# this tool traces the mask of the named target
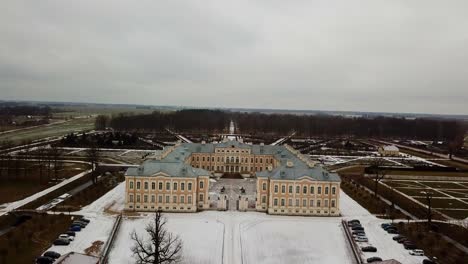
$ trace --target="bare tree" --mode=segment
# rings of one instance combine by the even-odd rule
[[[36,155],[37,165],[39,169],[39,182],[42,183],[43,171],[44,170],[45,156],[46,151],[44,147],[43,146],[39,146],[36,152],[37,153]]]
[[[377,197],[378,193],[378,186],[380,181],[384,179],[387,174],[387,171],[382,167],[385,163],[385,159],[381,158],[376,158],[371,161],[371,163],[370,168],[372,173],[372,177],[374,181],[374,196]]]
[[[53,145],[50,150],[50,155],[53,163],[54,169],[54,177],[56,181],[57,179],[59,169],[60,170],[62,162],[61,164],[60,159],[62,158],[63,152],[58,146],[54,145]]]
[[[90,147],[92,148],[87,149],[86,154],[87,161],[91,164],[91,170],[92,168],[91,175],[93,183],[94,184],[98,183],[97,182],[97,171],[98,163],[100,156],[100,149],[95,146]]]
[[[433,217],[432,211],[432,207],[431,203],[433,195],[433,193],[429,191],[421,191],[421,194],[424,194],[426,199],[427,205],[427,210],[426,212],[428,224],[430,227],[432,220],[432,215]]]
[[[154,218],[154,222],[148,224],[145,229],[150,238],[146,240],[139,236],[134,230],[131,235],[131,238],[135,243],[132,249],[133,254],[137,260],[136,264],[163,264],[176,263],[181,260],[182,247],[182,243],[179,237],[174,235],[166,230],[166,218],[162,215],[161,211],[157,211]]]

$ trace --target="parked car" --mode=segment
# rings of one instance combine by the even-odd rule
[[[67,235],[75,237],[76,235],[77,234],[73,231],[68,231],[64,233],[67,234]]]
[[[381,226],[382,228],[387,227],[393,225],[390,223],[382,223]]]
[[[377,252],[377,248],[372,246],[364,246],[366,247],[362,247],[361,250],[364,252]]]
[[[386,226],[383,228],[386,232],[387,231],[390,229],[396,229],[396,227],[392,225],[388,226]]]
[[[413,250],[417,248],[415,244],[404,244],[404,248],[408,250]]]
[[[405,236],[401,235],[396,235],[398,236],[394,236],[392,239],[396,241],[401,240],[399,239],[407,238]]]
[[[82,217],[79,221],[85,222],[89,224],[90,222],[90,220],[86,218]]]
[[[355,226],[351,228],[352,230],[356,231],[357,230],[364,231],[364,227],[360,226]]]
[[[360,225],[360,221],[357,219],[353,219],[348,221],[348,225],[355,223],[359,223]]]
[[[410,250],[409,254],[417,256],[424,256],[424,251],[420,249],[415,249],[411,251]]]
[[[396,229],[388,229],[387,232],[389,234],[399,234],[399,231]]]
[[[353,234],[353,237],[363,237],[367,235],[363,232],[359,232],[355,234]]]
[[[52,258],[55,259],[59,258],[62,255],[58,253],[53,251],[48,251],[44,253],[43,256],[46,257]]]
[[[80,226],[72,225],[69,229],[69,231],[77,232],[81,231],[81,227]]]
[[[409,238],[404,237],[397,240],[397,242],[401,244],[408,241],[411,242],[407,239]]]
[[[83,220],[83,217],[82,219],[76,220],[75,221],[75,222],[79,222],[84,224],[87,225],[90,223],[88,222]]]
[[[36,259],[36,263],[39,264],[52,264],[55,260],[56,259],[45,256],[41,256],[37,258]]]
[[[422,264],[436,264],[436,262],[432,260],[428,259],[424,259],[422,262]]]
[[[355,241],[358,242],[368,242],[368,238],[364,236],[359,236],[355,238]]]
[[[371,257],[367,259],[367,263],[378,262],[378,261],[382,261],[383,260],[379,257]]]
[[[73,241],[74,239],[74,237],[72,236],[70,236],[66,234],[61,234],[60,236],[59,234],[59,239],[66,239],[70,241]]]
[[[57,239],[52,243],[55,245],[69,245],[70,243],[70,241],[66,239],[59,239],[61,238]]]
[[[72,224],[72,225],[76,225],[82,227],[80,228],[85,228],[86,226],[86,224],[82,222],[78,221],[74,221]]]

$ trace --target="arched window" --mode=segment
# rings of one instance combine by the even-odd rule
[[[306,194],[307,192],[307,186],[303,186],[303,193]]]
[[[267,187],[266,183],[263,183],[262,186],[262,190],[265,191],[266,191],[266,185]]]

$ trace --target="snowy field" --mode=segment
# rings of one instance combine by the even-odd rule
[[[177,214],[171,213],[164,214],[168,221],[168,227],[170,231],[180,236],[183,242],[183,263],[205,264],[216,263],[232,264],[243,263],[322,263],[326,264],[341,263],[355,263],[341,224],[341,217],[313,217],[273,216],[262,213],[229,211],[225,212],[211,211],[205,211],[199,213],[185,214],[181,213]],[[69,251],[83,252],[96,241],[106,242],[116,216],[113,213],[123,210],[124,185],[121,184],[96,201],[79,212],[89,218],[91,222],[83,231],[78,233],[75,241],[69,246],[55,246],[50,249],[64,254]],[[371,244],[378,248],[378,252],[363,255],[364,259],[373,256],[378,256],[384,259],[395,259],[406,264],[420,264],[423,258],[412,256],[399,244],[392,240],[392,236],[380,228],[380,224],[386,221],[376,218],[345,194],[341,193],[341,208],[344,219],[359,219],[365,228],[370,242],[359,246]],[[142,214],[135,216],[125,216],[110,255],[110,263],[121,264],[135,263],[131,252],[132,242],[129,235],[134,231],[144,236],[144,228],[151,219],[151,214]]]

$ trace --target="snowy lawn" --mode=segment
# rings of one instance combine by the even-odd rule
[[[168,219],[167,228],[172,232],[180,236],[183,246],[183,263],[222,263],[222,253],[223,235],[224,227],[222,223],[218,222],[214,219],[206,219],[192,215],[166,215]],[[154,219],[150,216],[142,218],[127,218],[123,220],[117,239],[115,240],[114,247],[110,254],[109,263],[118,263],[125,264],[136,263],[132,255],[131,248],[134,244],[129,235],[135,230],[141,236],[146,237],[144,229],[147,224]]]
[[[246,213],[236,212],[217,212],[213,211],[194,214],[164,214],[168,221],[168,229],[180,236],[183,242],[183,263],[337,263],[353,263],[345,241],[339,218],[316,218],[272,216],[261,213],[250,212]],[[110,263],[119,263],[126,264],[135,262],[130,249],[133,243],[130,239],[130,235],[133,230],[140,234],[144,234],[144,227],[151,219],[152,213],[138,218],[125,218],[110,257]]]

